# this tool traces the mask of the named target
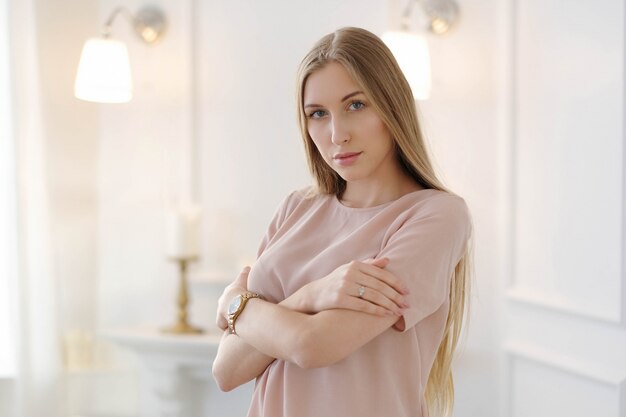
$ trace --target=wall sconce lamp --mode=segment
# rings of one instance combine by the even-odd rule
[[[420,3],[427,22],[427,29],[437,35],[445,35],[458,20],[459,10],[458,6],[454,0],[409,0],[403,12],[401,19],[401,29],[384,33],[382,39],[393,53],[410,85],[415,99],[420,100],[425,100],[429,98],[432,84],[431,77],[430,55],[425,36],[410,31],[410,19],[414,5]]]
[[[76,97],[82,100],[104,103],[124,103],[132,100],[133,90],[130,62],[127,48],[125,43],[111,38],[111,27],[116,17],[121,14],[125,15],[132,24],[136,34],[147,44],[153,44],[161,38],[166,29],[166,20],[162,11],[154,7],[148,6],[141,9],[133,16],[127,8],[121,7],[115,9],[105,23],[101,37],[88,39],[83,47],[74,86],[74,93]]]

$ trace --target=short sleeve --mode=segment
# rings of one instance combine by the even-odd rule
[[[389,237],[378,257],[386,257],[390,260],[387,269],[406,283],[410,291],[408,298],[410,307],[404,314],[405,331],[411,328],[420,321],[435,312],[449,297],[451,277],[457,264],[465,252],[471,232],[471,221],[468,208],[464,200],[456,195],[449,194],[433,198],[426,202]]]
[[[297,190],[292,192],[286,197],[282,201],[275,211],[271,221],[261,242],[257,251],[257,258],[262,254],[270,243],[285,220],[293,211],[298,202],[307,191],[307,189],[303,190]]]

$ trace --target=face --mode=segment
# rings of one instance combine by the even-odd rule
[[[309,134],[326,163],[347,182],[364,181],[382,179],[396,168],[396,161],[393,140],[388,130],[359,86],[340,63],[332,62],[308,76],[304,89],[304,109],[307,119],[307,129]]]

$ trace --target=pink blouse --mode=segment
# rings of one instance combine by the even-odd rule
[[[374,207],[352,208],[345,206],[333,195],[305,197],[308,190],[295,191],[286,198],[277,210],[259,250],[259,256],[249,276],[249,290],[262,294],[269,301],[280,302],[307,283],[325,276],[341,265],[354,260],[386,257],[390,260],[387,269],[405,282],[410,290],[409,301],[411,308],[404,313],[406,328],[403,332],[390,328],[339,362],[323,368],[304,369],[283,360],[276,360],[258,377],[248,416],[281,417],[403,417],[428,417],[423,393],[441,340],[448,313],[450,279],[456,265],[465,251],[471,231],[471,222],[467,206],[462,198],[439,190],[426,189],[409,193],[394,201]]]

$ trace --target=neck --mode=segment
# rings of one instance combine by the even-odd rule
[[[396,200],[406,194],[423,189],[425,188],[417,183],[403,171],[390,178],[382,178],[366,179],[359,181],[351,181],[347,182],[345,191],[340,197],[343,204],[349,207],[360,208],[372,207]]]

